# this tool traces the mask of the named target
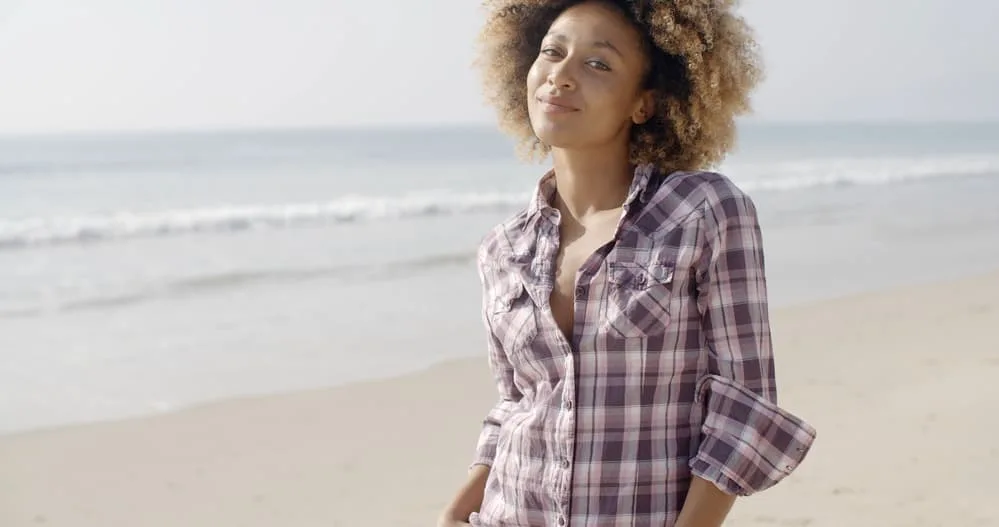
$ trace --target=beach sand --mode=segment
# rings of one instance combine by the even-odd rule
[[[413,375],[311,392],[228,401],[154,417],[25,433],[0,438],[0,526],[134,527],[379,526],[429,526],[464,477],[482,417],[495,398],[483,351],[481,359],[453,361]],[[773,314],[781,404],[818,428],[818,441],[802,466],[780,485],[759,495],[738,500],[726,526],[999,526],[996,477],[999,461],[999,272],[958,281],[897,289],[777,310]]]

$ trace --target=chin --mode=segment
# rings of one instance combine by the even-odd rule
[[[533,130],[537,138],[546,145],[555,148],[570,148],[579,143],[578,130],[573,127],[561,126],[555,123],[546,122],[542,123],[534,123]]]
[[[580,137],[578,133],[570,133],[567,131],[564,133],[541,133],[536,135],[542,143],[552,148],[567,150],[573,150],[584,149],[593,146],[594,142],[590,139],[584,137]]]

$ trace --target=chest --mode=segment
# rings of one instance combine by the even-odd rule
[[[648,226],[642,217],[617,217],[610,221],[578,230],[566,229],[564,224],[539,225],[525,236],[513,238],[510,253],[486,263],[484,268],[490,300],[490,325],[498,341],[510,356],[543,360],[564,354],[567,340],[573,351],[593,350],[595,346],[634,346],[641,342],[676,338],[689,316],[695,316],[695,272],[700,259],[701,216],[688,214],[680,222],[666,218]]]
[[[574,323],[575,293],[579,271],[590,259],[596,257],[599,250],[613,241],[617,224],[613,217],[589,226],[585,229],[579,228],[567,228],[561,234],[561,239],[555,260],[555,277],[550,299],[550,305],[556,322],[560,329],[567,337],[571,337]]]

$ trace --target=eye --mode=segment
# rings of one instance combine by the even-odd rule
[[[559,52],[556,48],[550,47],[546,47],[541,50],[541,54],[546,56],[553,57],[557,57],[559,56]]]
[[[586,63],[599,70],[604,71],[611,71],[610,67],[605,63],[601,61],[597,60],[591,60]]]

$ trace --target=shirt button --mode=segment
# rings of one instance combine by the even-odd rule
[[[557,521],[560,526],[564,526],[566,523],[565,517],[563,516],[559,516]]]
[[[576,295],[581,296],[585,294],[586,290],[585,286],[580,285],[575,288],[575,291]]]
[[[572,410],[573,406],[573,402],[570,400],[565,400],[563,405],[566,410]]]
[[[567,469],[570,467],[570,463],[568,459],[563,459],[561,463],[562,467],[562,468]]]

